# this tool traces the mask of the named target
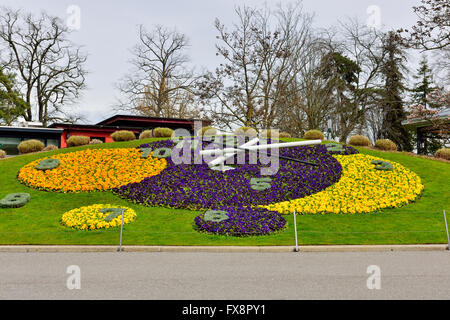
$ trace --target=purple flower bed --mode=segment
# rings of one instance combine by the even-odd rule
[[[219,210],[223,210],[228,213],[229,219],[219,222],[204,221],[204,213],[195,218],[195,224],[199,231],[223,235],[239,236],[266,235],[283,229],[286,225],[286,221],[279,213],[261,208],[227,207],[220,207]]]
[[[342,172],[342,168],[338,161],[331,156],[324,145],[316,145],[314,146],[283,148],[279,151],[281,156],[317,163],[318,167],[291,161],[280,159],[280,167],[277,173],[271,176],[271,188],[261,191],[253,190],[250,184],[251,178],[259,178],[262,164],[248,164],[248,153],[246,157],[246,164],[236,166],[234,170],[223,172],[211,170],[205,162],[197,165],[190,165],[184,164],[176,165],[167,157],[168,165],[159,175],[147,178],[138,183],[132,183],[112,190],[116,195],[147,206],[160,206],[176,208],[184,208],[196,210],[205,209],[216,209],[223,206],[231,207],[264,205],[304,197],[318,192],[333,184],[339,180]],[[169,140],[163,140],[140,146],[140,148],[150,147],[154,149],[163,147],[173,148],[175,143]],[[348,152],[357,152],[355,149],[348,147]],[[211,143],[204,142],[203,147]]]

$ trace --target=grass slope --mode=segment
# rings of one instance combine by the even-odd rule
[[[71,194],[53,193],[34,190],[19,183],[16,179],[17,172],[24,165],[36,159],[57,153],[63,153],[90,148],[113,148],[134,147],[156,139],[148,139],[139,141],[103,144],[57,150],[51,152],[26,155],[0,160],[0,199],[12,192],[26,192],[31,194],[31,200],[26,206],[16,209],[0,209],[0,244],[84,244],[117,245],[119,240],[119,228],[94,231],[76,231],[60,225],[61,214],[71,209],[97,203],[109,203],[129,206],[138,213],[137,221],[124,227],[124,245],[294,245],[293,216],[284,216],[288,221],[288,227],[283,233],[267,236],[240,238],[202,234],[193,230],[193,221],[199,212],[139,206],[118,198],[109,192],[103,192]],[[298,217],[297,222],[300,244],[403,244],[428,243],[446,243],[446,237],[442,210],[449,210],[450,186],[450,167],[448,163],[410,156],[400,153],[389,153],[360,148],[359,152],[380,157],[397,162],[419,174],[425,187],[422,197],[417,202],[401,208],[384,210],[378,213],[350,215],[307,215]]]

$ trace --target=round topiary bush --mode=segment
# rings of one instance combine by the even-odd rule
[[[153,136],[157,138],[164,137],[171,137],[174,131],[172,129],[164,127],[158,127],[153,130]]]
[[[51,158],[49,159],[45,159],[39,162],[39,163],[35,168],[38,170],[42,170],[42,171],[55,169],[55,168],[59,167],[60,163],[60,160],[58,159]]]
[[[98,139],[93,139],[88,143],[91,144],[102,144],[103,142],[102,140]]]
[[[44,152],[51,151],[59,149],[57,146],[51,145],[46,146],[43,150]]]
[[[396,151],[397,149],[397,148],[396,144],[392,141],[388,139],[380,139],[375,142],[375,148],[386,151]]]
[[[242,127],[241,127],[234,131],[234,134],[238,136],[255,137],[256,137],[258,133],[256,129],[249,127],[244,127],[246,126]]]
[[[441,158],[446,160],[450,160],[450,148],[442,148],[438,150],[437,150],[435,154],[433,155],[437,158]]]
[[[27,204],[30,200],[30,194],[26,193],[11,193],[13,194],[9,194],[2,199],[0,201],[0,207],[3,208],[18,208],[23,206]]]
[[[355,135],[351,137],[350,137],[348,145],[358,146],[370,146],[370,141],[368,138],[361,135]]]
[[[24,154],[34,152],[38,152],[43,150],[45,146],[43,145],[45,144],[38,140],[28,140],[21,142],[17,147],[20,154]]]
[[[145,139],[151,138],[153,137],[152,130],[146,130],[142,132],[141,132],[139,136],[139,138],[140,140]]]
[[[134,133],[130,131],[126,130],[119,130],[121,131],[117,131],[112,134],[111,133],[111,137],[115,142],[126,141],[131,141],[136,139],[136,137]]]
[[[324,135],[321,131],[317,130],[310,130],[305,133],[303,138],[305,139],[312,140],[322,140],[324,139]]]
[[[80,146],[87,145],[90,143],[90,138],[86,136],[71,136],[67,141],[67,146],[70,147]]]
[[[6,158],[6,152],[4,150],[0,150],[0,159]]]
[[[286,132],[280,132],[279,134],[279,138],[291,138],[291,134],[290,134]]]
[[[273,139],[277,139],[281,136],[280,135],[278,131],[279,130],[272,130],[270,129],[262,131],[260,135],[265,138]]]
[[[215,136],[217,133],[217,129],[211,126],[205,126],[207,127],[203,127],[197,132],[197,136]]]

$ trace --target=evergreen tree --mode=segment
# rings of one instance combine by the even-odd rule
[[[412,105],[421,105],[428,109],[434,109],[440,107],[428,96],[439,88],[434,85],[433,76],[431,68],[429,68],[426,56],[423,56],[416,73],[413,77],[416,81],[413,88],[410,90],[412,93]],[[424,141],[421,151],[424,154],[432,155],[439,149],[443,147],[442,139],[440,137],[438,133],[433,132],[429,132],[423,137]],[[414,144],[417,140],[417,136],[414,131],[412,134]]]
[[[13,121],[17,119],[20,116],[25,114],[25,109],[27,111],[28,105],[21,97],[19,93],[15,88],[14,74],[5,73],[0,66],[0,123],[4,123],[7,125],[11,125]]]
[[[403,107],[403,95],[406,88],[403,83],[405,70],[404,61],[406,61],[406,55],[399,36],[393,32],[388,32],[385,37],[383,43],[384,56],[385,58],[382,65],[381,70],[384,80],[384,86],[382,92],[382,97],[381,102],[383,110],[383,127],[380,133],[380,138],[389,139],[396,143],[400,150],[411,151],[412,149],[410,132],[400,123],[406,119],[406,113]]]
[[[413,77],[416,81],[414,87],[410,90],[412,93],[412,104],[420,104],[426,107],[435,107],[429,100],[428,95],[433,92],[438,88],[434,86],[433,76],[432,71],[428,64],[426,56],[423,56],[416,73]]]

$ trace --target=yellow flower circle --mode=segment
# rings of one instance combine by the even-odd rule
[[[263,207],[286,214],[296,212],[300,214],[312,214],[341,213],[348,214],[375,212],[381,209],[399,207],[415,200],[420,194],[424,187],[419,176],[397,163],[364,154],[346,155],[346,156],[339,155],[333,156],[339,161],[343,168],[341,179],[333,185],[315,194],[302,198],[268,205]],[[375,165],[370,162],[374,160],[381,160],[393,164],[393,171],[376,170]]]
[[[54,191],[71,192],[103,191],[130,183],[139,182],[145,178],[159,174],[165,168],[167,164],[166,160],[151,157],[145,158],[141,158],[141,153],[138,149],[132,148],[122,148],[120,149],[90,149],[62,154],[55,155],[49,158],[60,160],[60,164],[57,168],[50,170],[39,170],[35,168],[43,159],[39,159],[28,164],[21,168],[18,175],[18,179],[29,186],[44,190]]]
[[[122,214],[115,214],[108,210],[101,210],[104,209],[112,209],[110,208],[124,209],[124,217],[123,221],[124,225],[134,221],[136,219],[136,215],[135,211],[127,207],[120,206],[109,204],[96,204],[89,206],[81,207],[67,212],[62,215],[61,223],[66,226],[80,230],[94,230],[117,227],[121,225],[122,221]]]

